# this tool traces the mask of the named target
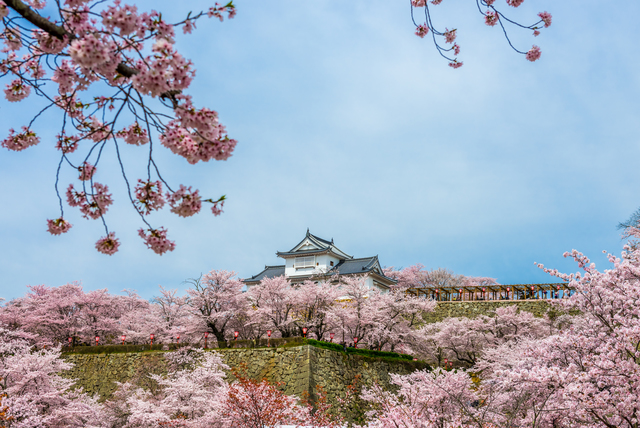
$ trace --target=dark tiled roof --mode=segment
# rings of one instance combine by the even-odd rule
[[[260,281],[266,278],[273,278],[279,276],[283,276],[285,273],[285,265],[281,265],[279,266],[265,266],[265,269],[261,272],[253,277],[244,279],[243,281],[246,282]]]
[[[376,256],[373,257],[344,260],[339,263],[335,266],[333,270],[337,271],[340,275],[360,273],[364,273],[370,271],[375,264]]]
[[[319,241],[327,245],[332,245],[333,243],[333,241],[328,241],[324,239],[318,237],[312,234],[308,233],[309,236],[314,238]]]
[[[328,248],[320,248],[322,249],[308,250],[303,250],[292,252],[279,252],[275,253],[280,257],[281,256],[300,256],[318,254],[326,253],[327,252],[331,250]]]

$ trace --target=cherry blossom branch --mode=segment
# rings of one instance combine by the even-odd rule
[[[429,7],[429,3],[437,6],[444,0],[410,0],[411,12],[411,19],[416,29],[415,34],[419,37],[424,38],[430,31],[431,33],[433,42],[439,54],[449,61],[449,66],[455,69],[460,67],[464,64],[458,60],[456,56],[460,53],[460,48],[458,44],[454,42],[458,33],[456,29],[450,30],[447,29],[443,32],[437,30],[433,24]],[[545,29],[551,25],[552,17],[548,12],[542,12],[538,14],[540,19],[533,25],[524,25],[508,18],[504,14],[494,7],[495,0],[476,0],[476,4],[479,12],[485,19],[485,24],[489,26],[494,26],[499,24],[510,47],[515,51],[526,56],[526,59],[533,62],[540,58],[541,54],[540,48],[534,45],[529,51],[525,52],[518,49],[514,46],[503,23],[503,20],[520,28],[525,29],[534,30],[533,35],[536,36],[540,35],[539,24],[544,24]],[[423,24],[416,23],[414,15],[414,8],[419,8],[424,7],[425,20]],[[452,44],[451,48],[444,48],[438,42],[436,36],[444,37],[446,43]],[[524,0],[506,0],[507,5],[514,7],[520,6]],[[452,58],[446,55],[445,52],[453,52],[456,57]],[[481,7],[486,7],[489,9],[484,13]]]
[[[174,28],[182,27],[185,33],[191,33],[197,19],[206,16],[222,19],[225,12],[231,19],[235,14],[235,6],[230,2],[223,6],[217,4],[206,12],[201,12],[175,24],[165,23],[158,12],[138,13],[136,6],[123,5],[118,1],[111,6],[102,0],[87,6],[87,0],[55,0],[59,16],[58,22],[43,18],[35,9],[45,7],[45,0],[0,0],[0,15],[4,28],[0,35],[5,44],[6,59],[0,60],[0,77],[11,75],[18,77],[5,88],[5,96],[11,102],[23,101],[32,92],[47,99],[50,104],[36,114],[20,133],[11,129],[10,134],[0,145],[10,150],[19,151],[41,142],[33,129],[37,119],[51,107],[56,106],[63,111],[62,125],[56,146],[62,153],[56,172],[55,190],[60,203],[60,218],[48,221],[50,233],[57,235],[67,232],[72,226],[65,218],[58,187],[62,165],[66,164],[79,172],[83,190],[76,191],[72,183],[67,189],[67,201],[70,206],[78,207],[84,218],[101,219],[107,234],[95,244],[99,252],[114,254],[120,243],[108,229],[105,215],[113,200],[107,186],[93,180],[106,144],[113,142],[130,202],[148,229],[138,231],[147,246],[159,254],[172,250],[175,244],[167,239],[165,228],[152,229],[145,216],[169,203],[172,212],[187,217],[200,211],[202,199],[197,191],[183,185],[175,192],[163,178],[153,158],[153,131],[158,133],[162,144],[191,163],[213,160],[226,160],[232,153],[237,141],[228,137],[215,111],[206,108],[196,109],[189,96],[183,94],[190,84],[194,74],[191,62],[183,58],[174,47]],[[146,181],[138,180],[134,198],[117,140],[136,146],[149,143]],[[97,82],[114,91],[88,100],[83,99],[84,92]],[[79,148],[79,142],[85,140],[92,142],[82,162],[75,164],[69,156]],[[172,115],[156,111],[143,99],[150,96],[172,110]],[[217,200],[205,199],[213,204],[213,215],[220,215],[225,199],[223,195]],[[126,110],[134,122],[128,127],[120,128]],[[57,85],[57,91],[49,95],[47,84]],[[34,26],[35,31],[21,24],[22,19]],[[154,43],[148,56],[144,43]],[[151,166],[161,181],[153,181]],[[162,192],[162,182],[168,190],[165,196]],[[19,51],[27,52],[18,60]],[[12,10],[17,15],[8,17]]]

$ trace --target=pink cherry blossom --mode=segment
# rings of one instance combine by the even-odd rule
[[[537,60],[541,57],[541,51],[539,47],[535,45],[526,53],[526,59],[532,62],[536,61]]]
[[[412,0],[412,5],[415,7],[424,7],[426,3],[426,0]]]
[[[198,190],[192,191],[190,185],[188,188],[181,184],[180,187],[175,193],[166,192],[166,197],[167,201],[171,207],[171,212],[175,213],[182,217],[189,217],[201,211],[202,201]]]
[[[457,35],[456,32],[457,31],[456,29],[450,30],[447,29],[444,34],[446,44],[447,43],[453,43],[455,40]]]
[[[443,0],[432,0],[431,3],[435,5],[440,5],[438,4],[442,3]]]
[[[236,15],[236,11],[235,7],[231,2],[224,6],[220,6],[216,1],[215,6],[210,8],[207,14],[209,18],[213,17],[217,17],[222,23],[223,19],[223,13],[226,12],[228,13],[228,19],[232,19]]]
[[[87,181],[91,179],[94,175],[96,170],[96,167],[84,161],[83,165],[78,168],[78,169],[80,173],[79,180],[83,181]]]
[[[133,123],[133,124],[117,133],[117,137],[123,138],[126,143],[129,144],[138,146],[143,145],[149,142],[148,134],[146,129],[142,129],[137,122]]]
[[[96,35],[94,36],[72,41],[69,48],[69,54],[74,62],[81,66],[89,68],[101,65],[108,61],[110,59],[111,45]]]
[[[78,147],[78,136],[68,136],[63,133],[56,136],[57,140],[56,148],[66,154],[74,152]]]
[[[491,6],[495,1],[496,0],[485,0],[485,2],[487,6]]]
[[[72,224],[62,218],[59,218],[54,220],[48,219],[47,221],[49,234],[50,233],[53,235],[59,235],[68,232],[72,226]]]
[[[98,183],[93,183],[94,193],[88,195],[83,191],[75,191],[73,184],[70,184],[66,192],[67,200],[68,204],[73,207],[78,206],[84,218],[98,219],[107,212],[108,206],[113,203],[111,195],[108,192],[108,186]]]
[[[16,135],[14,129],[9,129],[9,136],[0,143],[1,146],[14,151],[20,151],[37,144],[40,142],[40,138],[36,136],[34,132],[27,128],[23,126],[22,128],[22,132]]]
[[[460,51],[460,48],[458,44],[454,44],[453,47],[452,45],[453,51],[455,55],[459,55]]]
[[[157,97],[164,93],[171,91],[180,91],[187,88],[190,84],[193,78],[194,74],[191,61],[185,59],[174,49],[172,44],[166,39],[159,39],[152,47],[153,54],[145,58],[145,62],[140,60],[136,62],[136,67],[139,71],[136,75],[132,77],[132,82],[135,88],[142,93]]]
[[[173,251],[175,248],[175,243],[167,239],[167,230],[162,227],[158,229],[148,229],[146,234],[144,229],[139,229],[138,232],[139,236],[144,240],[146,246],[157,254],[161,255],[168,251]]]
[[[121,36],[127,36],[137,31],[142,24],[137,13],[137,6],[125,5],[121,7],[120,0],[114,1],[115,6],[110,6],[101,13],[103,26],[109,31],[113,33],[115,29],[118,29]]]
[[[103,237],[98,240],[95,245],[96,249],[100,252],[107,255],[112,255],[116,253],[120,244],[119,239],[115,238],[115,233],[111,232],[105,237]]]
[[[213,214],[216,216],[218,216],[223,213],[224,201],[225,200],[221,201],[218,201],[213,203],[213,205],[211,209]]]
[[[95,142],[99,142],[105,140],[110,135],[110,131],[108,125],[102,123],[95,117],[91,117],[91,123],[86,124],[87,134],[88,138]]]
[[[525,0],[506,0],[508,5],[515,7],[519,7],[524,1]]]
[[[34,37],[39,44],[39,48],[44,52],[50,54],[57,54],[61,52],[68,44],[68,37],[64,37],[60,39],[45,32],[41,30],[34,30]]]
[[[552,15],[549,13],[545,11],[538,14],[538,15],[540,18],[544,23],[544,27],[546,28],[550,26],[552,22]]]
[[[535,29],[533,33],[534,37],[536,37],[540,35],[540,31],[536,30]]]
[[[191,34],[192,32],[195,28],[195,23],[193,20],[187,19],[184,24],[183,27],[183,33],[186,34]]]
[[[139,179],[135,189],[135,205],[140,212],[144,215],[148,215],[152,211],[161,209],[164,206],[165,202],[162,192],[162,183],[159,181],[143,181]]]
[[[421,26],[416,27],[416,31],[415,34],[421,38],[423,38],[427,35],[429,31],[429,27],[425,24],[419,25]]]
[[[493,11],[487,11],[485,15],[485,24],[489,26],[495,26],[498,22],[499,16],[497,12]]]
[[[463,62],[455,60],[451,62],[448,65],[454,69],[456,69],[462,67],[463,63]]]
[[[20,49],[23,46],[21,34],[17,30],[12,28],[9,28],[4,31],[4,33],[0,33],[0,39],[4,39],[6,47],[2,50],[3,52],[16,51]]]
[[[6,89],[4,90],[6,99],[11,102],[17,102],[22,100],[26,98],[30,94],[31,88],[25,84],[21,79],[15,79],[9,84],[8,84]]]

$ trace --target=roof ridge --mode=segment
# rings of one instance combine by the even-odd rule
[[[348,261],[354,261],[363,260],[374,259],[378,256],[373,256],[369,257],[365,257],[357,258],[346,259],[345,262]]]

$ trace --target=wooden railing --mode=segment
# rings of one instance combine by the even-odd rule
[[[429,298],[438,301],[487,301],[557,299],[569,297],[575,290],[569,287],[567,283],[546,283],[544,284],[500,284],[480,286],[440,287],[431,287],[427,286],[407,289],[406,292],[414,295]]]

